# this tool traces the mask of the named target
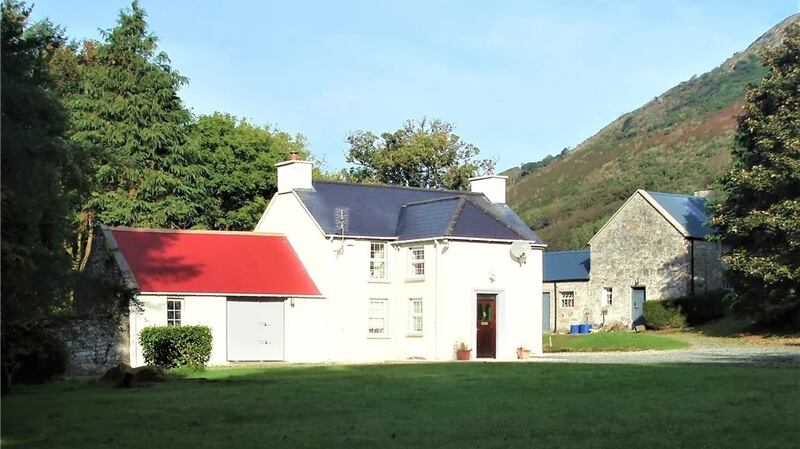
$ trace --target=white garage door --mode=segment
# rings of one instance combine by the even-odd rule
[[[283,360],[284,356],[283,337],[283,301],[251,299],[227,299],[227,360],[232,361],[272,361]]]

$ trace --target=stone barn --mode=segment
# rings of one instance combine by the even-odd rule
[[[585,322],[596,324],[619,322],[629,327],[642,322],[644,301],[689,296],[723,288],[723,268],[721,260],[721,244],[705,239],[713,231],[707,225],[708,217],[706,208],[708,191],[687,195],[637,190],[589,241],[590,250],[568,253],[546,253],[544,261],[545,280],[544,289],[545,311],[550,311],[549,321],[555,330],[567,330],[570,324]],[[548,281],[548,260],[551,266]]]

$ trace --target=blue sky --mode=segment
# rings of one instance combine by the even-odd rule
[[[177,70],[191,79],[180,95],[193,113],[227,112],[305,136],[314,155],[325,160],[328,170],[344,167],[345,135],[356,128],[378,132],[398,129],[406,118],[435,117],[454,123],[458,134],[481,149],[482,156],[497,157],[500,170],[575,146],[621,114],[638,107],[683,80],[712,69],[736,51],[741,50],[776,23],[800,9],[799,0],[725,1],[582,1],[322,2],[170,1],[142,0],[150,25]],[[98,29],[114,27],[119,10],[129,5],[128,1],[36,0],[33,17],[47,17],[66,27],[70,37],[99,38]]]

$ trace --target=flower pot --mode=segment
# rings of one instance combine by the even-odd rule
[[[457,360],[470,360],[471,352],[471,350],[458,350],[457,352],[456,350]]]

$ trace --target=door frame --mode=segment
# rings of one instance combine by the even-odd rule
[[[552,298],[554,295],[549,291],[543,291],[542,294],[542,332],[552,332],[551,328],[552,316]],[[547,317],[544,317],[545,303],[544,299],[546,294],[547,296]]]
[[[473,288],[471,291],[469,311],[470,310],[468,329],[470,337],[469,343],[473,349],[475,359],[477,359],[477,329],[476,325],[477,309],[477,295],[482,294],[495,295],[495,316],[502,320],[506,317],[505,308],[505,290],[501,289],[483,288]],[[498,321],[495,326],[495,355],[494,359],[498,359],[500,343],[504,341],[504,337],[505,321]]]
[[[227,296],[225,299],[225,359],[227,363],[250,363],[273,362],[286,361],[286,305],[288,302],[289,297],[260,297]],[[269,302],[282,303],[282,314],[281,318],[282,334],[282,354],[283,358],[279,360],[240,361],[230,360],[229,355],[229,345],[230,337],[229,333],[228,308],[228,303],[230,300],[240,302]]]
[[[643,293],[642,308],[642,314],[640,318],[644,318],[644,304],[647,300],[647,289],[645,285],[632,285],[630,290],[631,304],[631,327],[634,327],[636,324],[636,319],[634,319],[635,301],[635,292],[640,289]]]

